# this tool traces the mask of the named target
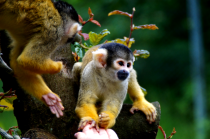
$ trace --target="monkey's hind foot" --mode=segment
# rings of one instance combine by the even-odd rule
[[[115,121],[115,119],[111,119],[109,115],[110,114],[108,114],[104,112],[102,112],[99,116],[99,127],[107,129],[108,128],[112,127],[114,125]]]
[[[78,130],[83,130],[84,128],[87,124],[91,124],[90,128],[93,127],[95,127],[98,132],[99,130],[99,129],[98,125],[95,120],[94,120],[90,117],[83,117],[80,121],[78,128]]]
[[[150,103],[146,100],[141,100],[143,101],[134,102],[134,103],[131,109],[130,110],[130,111],[133,115],[135,110],[136,111],[141,110],[146,116],[147,121],[151,124],[153,122],[155,122],[156,117],[157,113],[156,112],[156,108]]]

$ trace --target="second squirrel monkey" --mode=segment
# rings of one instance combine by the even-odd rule
[[[154,106],[146,100],[142,91],[137,81],[136,77],[136,73],[133,67],[134,57],[132,51],[127,47],[121,44],[115,43],[108,43],[98,46],[94,47],[87,51],[83,59],[82,63],[75,63],[73,70],[73,74],[77,75],[80,74],[80,86],[78,99],[77,104],[75,111],[80,119],[78,130],[83,129],[86,125],[86,124],[91,122],[93,126],[104,128],[111,128],[115,123],[115,121],[122,107],[125,98],[128,91],[130,96],[133,101],[133,105],[129,112],[134,113],[135,110],[140,110],[144,112],[147,118],[150,123],[155,121],[156,115],[156,110]]]
[[[10,45],[12,48],[10,55],[10,65],[14,72],[16,78],[20,86],[28,93],[32,95],[46,104],[50,109],[52,113],[59,117],[63,115],[62,111],[64,108],[62,104],[59,96],[51,91],[46,84],[43,79],[41,75],[44,74],[52,74],[60,72],[63,66],[61,61],[54,61],[50,59],[50,57],[54,50],[59,47],[69,46],[69,45],[74,39],[81,27],[78,20],[78,15],[74,8],[70,5],[65,2],[59,1],[54,3],[50,0],[0,0],[0,29],[5,29],[12,41]]]

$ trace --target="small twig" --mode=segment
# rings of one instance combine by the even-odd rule
[[[133,9],[132,16],[130,16],[131,22],[130,29],[130,33],[129,38],[127,44],[128,47],[129,43],[133,30],[133,18],[135,10],[135,6]]]
[[[8,108],[7,107],[9,106],[4,105],[0,105],[0,107]]]
[[[176,133],[175,128],[173,128],[173,130],[171,134],[168,138],[166,136],[166,134],[162,127],[159,125],[158,127],[161,131],[164,137],[164,139],[170,139],[171,139],[174,134]]]
[[[164,137],[164,139],[166,139],[166,134],[162,127],[160,126],[158,126],[158,127],[161,131]]]
[[[89,48],[84,45],[81,43],[80,42],[80,46],[83,48],[88,50]]]
[[[4,94],[0,93],[0,96],[2,96],[0,99],[0,101],[5,98],[9,98],[15,96],[15,89],[13,92],[12,89],[11,89],[7,92],[9,93],[2,93]]]

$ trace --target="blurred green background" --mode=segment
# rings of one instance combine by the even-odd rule
[[[88,8],[89,6],[94,14],[94,19],[100,22],[101,27],[96,26],[95,24],[89,23],[83,27],[83,33],[88,33],[91,31],[98,33],[104,29],[108,29],[111,33],[103,40],[112,40],[129,36],[130,28],[130,20],[128,17],[119,15],[107,16],[110,11],[119,10],[131,13],[134,6],[136,9],[133,20],[135,25],[152,24],[156,24],[159,28],[159,30],[137,30],[133,32],[132,38],[135,38],[135,42],[131,48],[132,50],[139,49],[144,49],[150,51],[150,57],[147,59],[138,59],[133,66],[138,73],[138,80],[141,86],[147,89],[148,93],[146,97],[149,102],[159,101],[161,108],[161,120],[160,124],[166,132],[168,137],[172,131],[173,127],[175,127],[177,132],[173,138],[176,139],[187,139],[185,138],[195,139],[197,131],[195,127],[194,106],[194,99],[192,73],[192,62],[190,52],[191,49],[189,36],[190,34],[191,25],[188,14],[188,5],[187,1],[177,0],[164,0],[160,1],[150,0],[102,0],[98,1],[92,0],[69,0],[68,2],[74,6],[78,13],[84,20],[88,20]],[[210,55],[208,54],[210,50],[210,38],[210,30],[209,26],[210,12],[210,1],[204,0],[199,2],[199,6],[201,15],[202,31],[204,51],[202,55],[204,59],[204,84],[205,88],[204,97],[206,99],[204,103],[206,107],[205,112],[207,117],[209,116],[210,112],[210,99],[209,95],[210,87],[207,85],[210,84]],[[17,124],[13,119],[12,112],[7,112],[0,113],[0,127],[7,129],[12,126]],[[206,136],[210,136],[210,121],[208,118],[200,126],[204,126],[207,132]],[[157,139],[164,139],[162,134],[159,130]],[[125,102],[129,102],[128,98]]]

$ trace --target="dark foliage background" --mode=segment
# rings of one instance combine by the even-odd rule
[[[190,23],[187,14],[187,2],[180,0],[164,0],[160,1],[150,0],[102,0],[98,1],[92,0],[87,1],[85,0],[68,0],[69,3],[72,4],[85,21],[88,19],[88,8],[89,6],[94,14],[94,19],[99,21],[103,26],[99,27],[91,23],[84,26],[83,31],[85,33],[92,31],[98,33],[104,29],[107,29],[112,33],[103,40],[112,40],[118,38],[122,38],[125,36],[129,37],[130,23],[130,19],[127,17],[119,15],[107,16],[110,11],[119,10],[132,13],[132,8],[135,7],[136,11],[134,15],[134,25],[155,24],[159,27],[159,30],[140,30],[134,31],[132,37],[136,40],[131,49],[133,50],[138,49],[144,49],[150,51],[150,57],[147,59],[140,59],[136,61],[134,67],[138,73],[138,80],[141,86],[147,89],[148,93],[146,97],[149,101],[158,101],[161,105],[161,111],[162,111],[160,124],[169,136],[174,126],[177,132],[173,139],[180,139],[189,138],[194,139],[196,132],[194,126],[193,83],[192,85],[191,70],[191,64],[189,38]],[[199,1],[200,2],[204,48],[205,70],[205,81],[206,83],[205,94],[207,109],[207,118],[210,113],[209,103],[210,95],[209,96],[210,87],[207,85],[210,84],[210,57],[209,53],[210,49],[210,30],[209,26],[210,16],[210,11],[209,6],[210,2],[206,0]],[[210,120],[206,118],[205,125],[209,137],[210,125]],[[157,139],[163,139],[162,135],[159,131]],[[126,102],[128,103],[131,101],[127,97]]]

